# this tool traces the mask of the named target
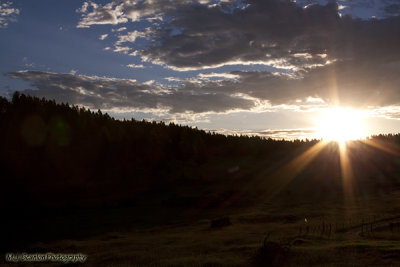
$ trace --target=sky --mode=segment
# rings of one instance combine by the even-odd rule
[[[258,135],[265,137],[292,139],[314,138],[323,111],[336,105],[361,111],[366,134],[400,133],[400,0],[342,0],[338,1],[290,0],[96,0],[88,1],[66,0],[11,0],[0,2],[0,95],[8,97],[15,91],[103,111],[117,118],[171,122],[220,133]]]

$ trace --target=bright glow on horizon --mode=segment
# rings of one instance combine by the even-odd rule
[[[362,139],[366,137],[367,135],[365,127],[363,120],[365,116],[362,111],[348,108],[334,107],[322,111],[321,115],[318,119],[317,126],[317,130],[316,134],[317,138],[321,138],[326,141],[336,141],[342,143],[346,141],[353,140]]]

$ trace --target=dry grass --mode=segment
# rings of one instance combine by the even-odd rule
[[[218,212],[210,212],[207,219],[186,220],[182,223],[154,226],[132,224],[130,229],[113,231],[93,236],[72,240],[62,240],[47,242],[37,242],[30,244],[27,250],[31,252],[35,251],[61,253],[83,253],[89,255],[85,266],[223,266],[263,266],[268,257],[264,257],[273,248],[263,245],[265,236],[269,235],[268,241],[282,247],[288,248],[288,253],[282,254],[277,250],[271,252],[279,258],[271,261],[280,266],[400,266],[400,232],[390,228],[390,223],[395,224],[396,220],[384,220],[383,215],[395,217],[396,204],[386,205],[387,200],[370,201],[375,205],[344,208],[338,204],[329,203],[324,206],[314,206],[307,204],[283,208],[281,203],[268,204],[251,210],[230,213],[229,217],[232,224],[216,229],[210,228],[210,222],[217,217]],[[346,224],[346,231],[334,231],[329,235],[321,233],[322,224]],[[377,223],[372,232],[362,233],[359,222],[367,222],[366,218],[374,218],[382,223]],[[299,228],[307,225],[316,231],[303,232],[299,235]],[[224,216],[231,211],[225,209]],[[385,210],[385,206],[393,210]]]

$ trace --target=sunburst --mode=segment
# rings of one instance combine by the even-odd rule
[[[317,129],[316,134],[317,138],[321,138],[325,141],[336,141],[340,143],[351,140],[362,139],[367,136],[364,123],[365,116],[362,111],[348,108],[334,107],[322,111],[318,119],[317,124]]]

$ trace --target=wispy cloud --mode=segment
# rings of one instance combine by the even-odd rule
[[[72,70],[69,72],[69,74],[74,75],[78,72],[78,71],[74,69],[70,69]]]
[[[77,13],[82,13],[82,17],[81,21],[77,25],[78,28],[88,28],[92,25],[105,24],[112,24],[116,25],[120,23],[124,23],[129,20],[124,16],[124,13],[119,6],[115,6],[113,2],[109,3],[104,6],[97,4],[92,1],[87,1],[83,3],[82,7],[75,11],[79,12]]]
[[[6,28],[10,22],[14,22],[17,21],[17,15],[19,15],[20,11],[19,9],[15,8],[12,7],[13,3],[14,2],[8,1],[6,2],[0,2],[0,28]]]
[[[381,117],[388,119],[391,119],[400,120],[400,105],[396,106],[388,106],[373,108],[371,108],[370,112],[370,116]]]
[[[127,67],[132,68],[144,68],[144,65],[140,64],[128,64]]]
[[[108,34],[104,34],[100,36],[99,39],[101,40],[105,40],[108,36]]]
[[[119,27],[121,28],[113,29],[112,28],[112,32],[119,32],[127,30],[127,28],[125,27]]]

